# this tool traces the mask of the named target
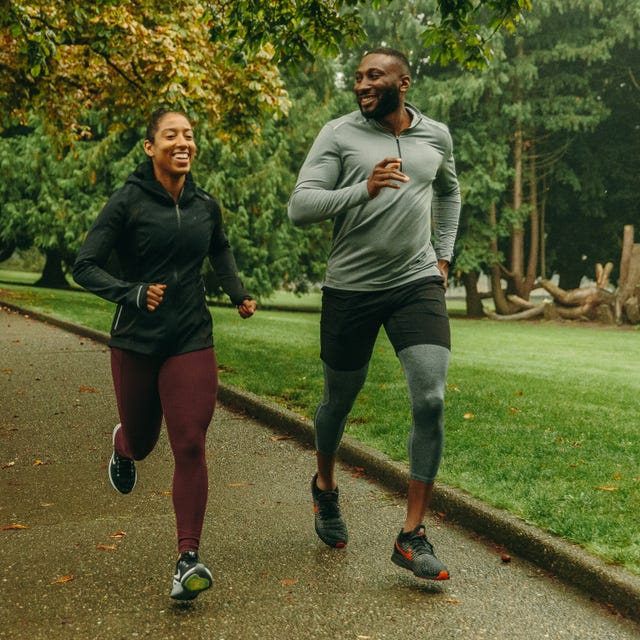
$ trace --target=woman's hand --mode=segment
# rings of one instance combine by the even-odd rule
[[[257,305],[256,301],[251,299],[244,299],[241,304],[237,306],[238,312],[240,316],[244,319],[251,317],[254,313],[256,309]]]
[[[159,306],[163,299],[164,293],[166,289],[167,284],[152,284],[147,287],[146,302],[146,306],[148,311],[153,312]]]

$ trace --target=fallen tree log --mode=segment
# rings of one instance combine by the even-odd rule
[[[579,288],[567,291],[559,287],[549,280],[543,278],[539,283],[546,291],[550,293],[556,302],[568,307],[588,304],[594,307],[600,304],[615,304],[616,296],[612,292],[600,287],[594,286]]]
[[[485,310],[485,313],[490,319],[503,321],[524,320],[535,318],[544,315],[544,310],[545,304],[541,304],[536,306],[535,306],[513,314],[505,315],[498,314],[492,311]]]

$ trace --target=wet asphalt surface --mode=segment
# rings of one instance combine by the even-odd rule
[[[640,638],[640,626],[515,555],[503,562],[504,549],[434,515],[427,518],[428,535],[453,576],[446,582],[421,581],[389,562],[393,542],[404,516],[404,500],[355,469],[343,465],[338,472],[343,510],[350,529],[350,542],[345,550],[328,549],[315,536],[308,483],[315,467],[312,450],[237,412],[218,406],[207,437],[210,491],[200,556],[212,569],[216,584],[190,604],[175,603],[168,596],[176,557],[175,524],[171,501],[172,459],[165,432],[152,456],[138,464],[139,480],[132,495],[117,495],[107,480],[107,462],[111,453],[111,433],[117,417],[110,377],[108,349],[104,345],[6,310],[0,312],[0,639],[78,638],[120,640],[129,638],[371,640],[426,638],[473,640],[536,639],[626,640]]]

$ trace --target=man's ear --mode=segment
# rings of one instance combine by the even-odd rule
[[[411,83],[411,79],[409,75],[405,75],[401,77],[400,90],[402,93],[406,93],[409,88]]]

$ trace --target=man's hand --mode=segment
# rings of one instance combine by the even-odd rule
[[[163,299],[164,293],[166,289],[167,284],[153,284],[148,286],[146,296],[146,306],[148,311],[152,312],[159,306]]]
[[[244,319],[251,317],[254,313],[256,309],[257,304],[255,300],[246,299],[237,307],[239,315]]]
[[[446,290],[448,285],[448,281],[449,263],[447,260],[439,259],[437,265],[438,268],[441,274],[444,279],[444,285]]]
[[[402,186],[397,183],[405,183],[409,181],[408,177],[400,171],[402,160],[399,158],[387,158],[376,164],[367,182],[367,187],[370,198],[375,198],[383,188],[389,188],[398,189]]]

